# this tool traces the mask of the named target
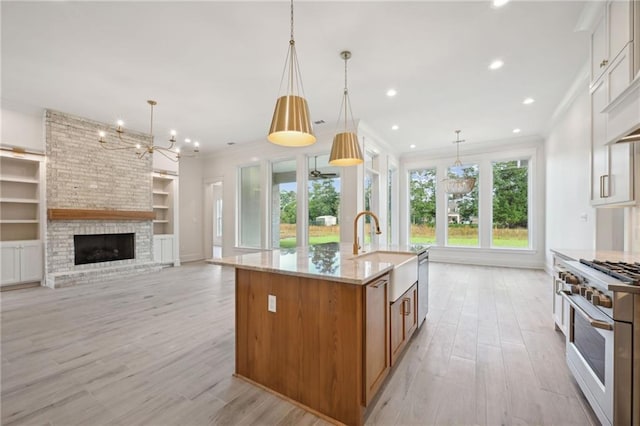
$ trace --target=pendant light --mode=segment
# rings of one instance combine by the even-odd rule
[[[278,145],[294,147],[309,146],[317,141],[313,131],[307,102],[305,98],[295,45],[294,32],[293,0],[291,0],[290,13],[290,22],[291,28],[289,46],[282,77],[280,90],[281,92],[285,74],[287,72],[287,83],[286,94],[277,99],[271,125],[267,139],[271,142]]]
[[[339,56],[345,61],[345,83],[340,111],[340,116],[344,112],[344,130],[336,134],[333,141],[329,162],[329,164],[336,166],[348,166],[357,165],[363,163],[363,157],[355,130],[355,127],[347,85],[347,62],[351,57],[351,51],[342,51]],[[349,131],[348,124],[349,126],[348,113],[351,117],[352,131]],[[338,118],[338,127],[342,119]]]
[[[457,177],[445,179],[443,182],[445,185],[445,192],[451,194],[466,194],[472,191],[475,185],[476,179],[472,177],[463,177],[462,166],[459,157],[459,144],[465,141],[459,139],[460,130],[456,130],[456,141],[452,142],[456,144],[456,160],[454,164],[455,171],[454,172],[457,176]]]

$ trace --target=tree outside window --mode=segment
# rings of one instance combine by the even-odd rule
[[[528,227],[528,168],[529,162],[525,160],[513,160],[502,162],[493,162],[493,215],[492,246],[497,247],[524,248],[529,246]]]
[[[410,220],[411,224],[410,235],[410,242],[413,244],[435,243],[436,211],[436,168],[429,169],[414,170],[409,173],[410,210]]]

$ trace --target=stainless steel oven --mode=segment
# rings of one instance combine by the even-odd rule
[[[568,330],[566,344],[566,357],[568,366],[593,409],[596,414],[603,424],[613,424],[614,367],[614,350],[615,344],[614,321],[603,314],[589,304],[583,302],[582,297],[563,292],[563,297],[569,302]]]
[[[579,262],[562,260],[559,265],[557,278],[559,282],[558,291],[565,303],[566,325],[566,360],[570,370],[601,423],[605,425],[640,425],[640,419],[638,415],[640,398],[637,380],[640,354],[635,353],[634,340],[638,340],[636,318],[640,309],[634,294],[626,290],[635,288],[605,274],[601,271]],[[634,339],[634,324],[636,328]]]

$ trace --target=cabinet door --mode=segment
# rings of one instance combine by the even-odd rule
[[[607,69],[608,91],[609,95],[608,96],[607,104],[615,100],[629,85],[633,79],[633,65],[631,56],[632,54],[632,46],[627,46],[617,56]]]
[[[0,285],[8,285],[20,282],[20,248],[17,246],[2,246],[0,249],[0,262],[1,266],[0,275]]]
[[[609,147],[605,145],[606,137],[606,116],[602,111],[606,106],[608,101],[607,84],[606,79],[602,79],[595,87],[591,95],[591,111],[592,121],[591,126],[592,148],[592,175],[591,194],[592,204],[597,205],[606,203],[604,182],[608,173],[608,157]]]
[[[365,374],[364,405],[368,405],[388,374],[390,367],[389,339],[388,276],[387,275],[366,286],[365,291]]]
[[[628,203],[634,200],[633,186],[634,172],[633,144],[627,143],[625,144],[614,144],[609,147],[609,172],[607,176],[604,180],[605,190],[607,196],[607,203],[613,204]]]
[[[162,239],[161,242],[162,251],[161,258],[162,263],[172,263],[174,260],[173,237],[167,236]]]
[[[417,285],[414,284],[407,292],[403,298],[405,302],[403,307],[404,321],[405,339],[409,340],[412,335],[417,327]]]
[[[162,260],[162,241],[163,237],[155,236],[154,235],[153,242],[153,258],[155,262],[161,262]]]
[[[20,282],[29,282],[40,281],[42,278],[43,263],[42,248],[40,242],[35,242],[31,243],[22,243],[20,251]]]
[[[631,12],[632,4],[631,0],[614,0],[608,2],[607,6],[608,28],[608,56],[609,62],[613,61],[616,57],[632,39],[632,16]]]
[[[607,41],[606,37],[607,33],[605,12],[603,13],[596,25],[591,35],[591,81],[594,82],[601,76],[605,69],[607,58]]]
[[[405,339],[405,334],[404,325],[405,327],[403,304],[403,297],[400,297],[399,299],[390,305],[390,344],[391,362],[393,366],[395,364],[404,347]]]

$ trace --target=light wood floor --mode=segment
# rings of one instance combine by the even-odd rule
[[[1,417],[3,425],[197,425],[212,424],[319,425],[327,423],[293,405],[231,376],[234,364],[233,271],[198,262],[127,280],[55,290],[40,288],[5,292],[0,295],[2,340]],[[375,405],[366,423],[384,425],[407,424],[479,424],[483,425],[560,424],[588,425],[597,423],[565,365],[561,335],[554,331],[550,310],[551,296],[549,277],[538,271],[439,264],[431,264],[430,312],[425,325],[417,333]]]

